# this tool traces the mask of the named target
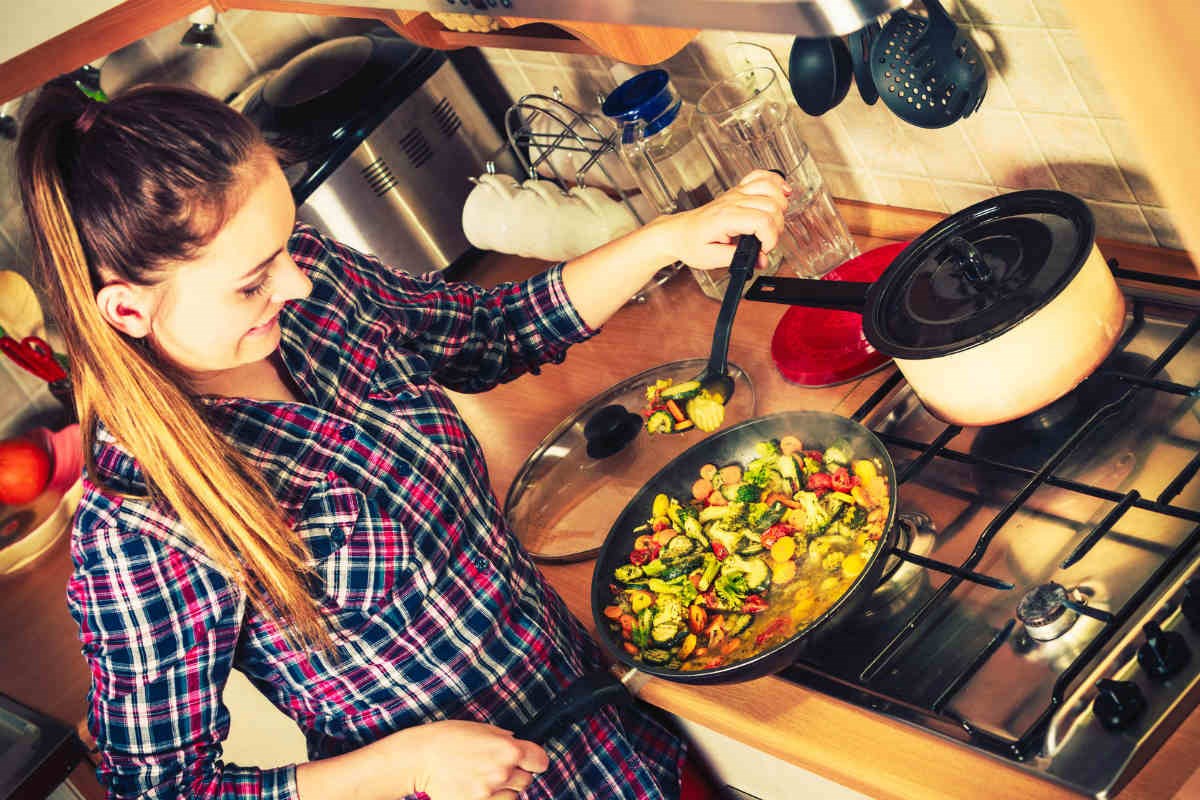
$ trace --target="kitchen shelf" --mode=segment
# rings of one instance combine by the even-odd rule
[[[699,33],[695,30],[572,21],[552,21],[521,17],[497,16],[490,17],[502,26],[498,31],[472,32],[450,30],[426,12],[331,4],[306,0],[219,0],[219,6],[230,8],[374,19],[384,22],[402,35],[421,45],[441,50],[468,47],[494,47],[583,54],[599,54],[632,64],[646,65],[659,63],[676,54]]]

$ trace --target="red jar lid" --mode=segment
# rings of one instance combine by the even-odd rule
[[[776,328],[771,343],[771,354],[776,367],[785,379],[800,386],[815,388],[837,384],[862,377],[882,367],[891,359],[876,350],[867,340],[863,330],[863,317],[861,313],[794,306],[784,314]],[[871,282],[879,277],[908,243],[901,242],[877,248],[846,262],[826,275],[823,279]]]

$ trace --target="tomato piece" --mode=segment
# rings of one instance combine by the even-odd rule
[[[689,610],[688,626],[691,631],[697,634],[702,633],[705,629],[708,621],[708,617],[707,613],[703,607],[699,605],[693,604]]]
[[[819,472],[808,477],[807,484],[807,489],[811,491],[828,491],[832,489],[833,483],[832,476],[827,473]]]
[[[662,518],[658,518],[653,522],[652,529],[656,533],[672,527],[671,521],[664,517]]]
[[[741,613],[757,613],[766,609],[768,605],[764,598],[758,595],[750,595],[744,600]]]
[[[621,627],[623,638],[627,640],[632,639],[632,628],[636,620],[632,615],[624,614],[619,619],[619,623]]]
[[[711,544],[712,551],[719,561],[724,561],[728,556],[728,551],[726,547],[719,542],[714,540]]]
[[[786,624],[786,618],[780,617],[774,620],[756,637],[755,642],[756,646],[762,646],[767,640],[776,636],[783,632]]]
[[[631,552],[629,557],[630,563],[636,566],[642,566],[649,562],[652,558],[649,550],[645,549],[636,549]]]
[[[838,467],[830,477],[833,490],[841,492],[849,493],[853,486],[853,482],[851,474],[845,467]]]
[[[789,525],[785,523],[776,523],[761,535],[761,543],[763,547],[769,549],[778,541],[783,538],[791,535],[794,529]]]
[[[662,544],[657,541],[652,539],[649,543],[646,548],[645,548],[649,555],[649,559],[652,560],[658,557],[662,548]]]

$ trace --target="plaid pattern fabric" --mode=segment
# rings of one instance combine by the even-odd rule
[[[485,721],[511,730],[529,718],[577,675],[601,666],[597,648],[514,540],[491,490],[481,450],[442,387],[474,393],[563,359],[567,347],[592,335],[565,297],[560,269],[494,290],[396,272],[301,225],[290,240],[290,252],[315,283],[311,297],[288,305],[281,317],[283,359],[307,400],[301,404],[209,397],[203,402],[210,417],[262,470],[311,551],[317,574],[313,590],[334,623],[332,652],[297,652],[193,543],[170,508],[100,490],[87,480],[71,543],[75,569],[67,591],[92,675],[89,721],[101,751],[100,777],[114,798],[295,798],[294,768],[264,770],[222,762],[221,745],[229,727],[220,692],[232,668],[239,669],[305,732],[312,759],[347,752],[398,730],[445,718]],[[547,746],[552,764],[522,796],[533,799],[675,797],[683,746],[657,723],[638,713],[603,710],[570,726]],[[137,463],[101,428],[96,456],[101,479],[114,489],[137,493],[146,488]]]

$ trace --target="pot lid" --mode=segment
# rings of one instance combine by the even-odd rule
[[[693,378],[707,366],[706,357],[670,362],[632,376],[589,400],[552,430],[524,462],[508,492],[503,510],[509,525],[531,556],[545,562],[573,562],[596,556],[611,527],[633,496],[669,461],[709,435],[696,429],[679,434],[646,434],[641,414],[646,405],[646,389],[660,379],[669,378],[677,384]],[[731,362],[728,369],[737,384],[720,430],[755,416],[755,390],[747,373]]]
[[[1084,202],[1070,194],[1047,190],[1028,190],[1001,195],[975,204],[943,220],[909,245],[871,288],[863,326],[868,338],[877,349],[897,358],[930,359],[977,346],[1012,328],[1054,299],[1074,278],[1091,253],[1094,240],[1094,218]]]

